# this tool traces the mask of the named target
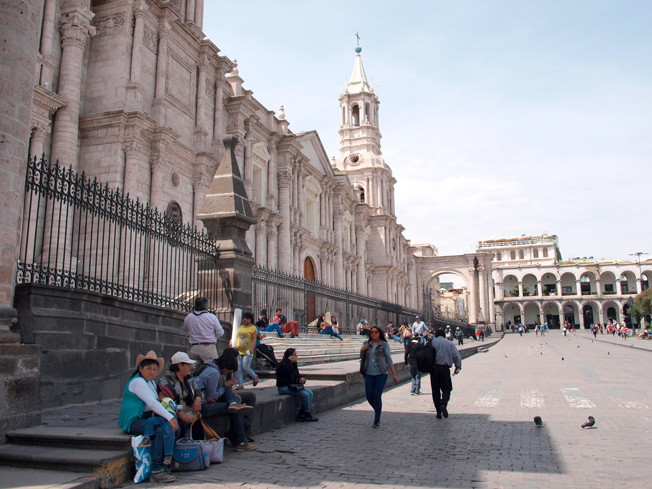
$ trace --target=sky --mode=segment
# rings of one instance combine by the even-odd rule
[[[630,253],[647,252],[652,259],[652,219],[649,215],[652,175],[652,4],[650,0],[519,0],[339,1],[247,1],[232,3],[213,0],[205,2],[204,32],[226,57],[236,60],[244,85],[268,109],[277,111],[282,104],[292,132],[317,130],[329,157],[339,155],[339,93],[353,69],[358,32],[365,71],[379,94],[383,157],[395,176],[396,216],[411,243],[433,243],[441,256],[475,252],[479,240],[548,234],[557,234],[563,258],[582,257],[631,260]]]

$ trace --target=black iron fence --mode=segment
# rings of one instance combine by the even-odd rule
[[[329,312],[336,317],[341,333],[354,334],[360,320],[365,319],[371,324],[386,325],[390,322],[400,325],[404,321],[413,322],[418,311],[383,301],[364,296],[299,277],[264,268],[253,267],[253,303],[254,315],[266,308],[271,321],[277,308],[281,308],[287,319],[298,321],[302,332],[316,332],[316,326],[309,326],[319,315]]]
[[[17,284],[41,284],[90,291],[158,306],[184,311],[191,311],[196,296],[209,297],[212,309],[221,320],[231,321],[232,309],[216,265],[220,253],[207,233],[176,219],[101,183],[57,164],[51,166],[46,160],[34,158],[28,162],[23,224],[16,280]],[[265,268],[254,267],[252,277],[252,313],[257,314],[265,307],[271,320],[277,308],[281,308],[288,319],[298,321],[303,332],[316,331],[309,326],[316,317],[327,312],[337,316],[341,333],[354,333],[359,320],[365,319],[371,324],[385,325],[391,322],[399,325],[405,321],[412,323],[416,314],[422,314],[429,325],[440,326],[448,321],[435,314],[430,299],[432,293],[424,293],[424,310],[419,311]]]
[[[219,309],[223,305],[217,304],[219,280],[214,264],[219,252],[206,233],[133,199],[114,189],[57,164],[51,165],[43,159],[28,161],[23,225],[17,272],[17,284],[36,283],[92,291],[153,305],[191,311],[195,296],[199,294],[208,296],[214,309]]]

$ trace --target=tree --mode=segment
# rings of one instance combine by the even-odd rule
[[[641,324],[640,323],[641,320],[645,315],[652,314],[652,288],[648,288],[648,289],[639,294],[635,298],[633,308],[633,313],[637,323]]]

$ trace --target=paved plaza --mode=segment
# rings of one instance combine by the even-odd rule
[[[652,393],[650,342],[633,339],[623,340],[605,335],[594,341],[587,331],[565,338],[557,331],[544,336],[509,334],[497,345],[464,361],[462,373],[455,377],[449,419],[436,420],[430,395],[429,378],[424,382],[424,396],[410,396],[408,383],[385,392],[381,429],[372,429],[373,414],[365,401],[320,414],[319,423],[299,423],[257,436],[258,451],[238,454],[227,446],[224,464],[211,466],[207,471],[177,474],[177,482],[164,487],[197,487],[322,488],[349,487],[397,488],[410,487],[491,488],[571,488],[650,487],[650,440]],[[597,420],[596,429],[584,430],[579,426],[591,415]],[[532,420],[537,414],[543,418],[544,428],[537,429]]]

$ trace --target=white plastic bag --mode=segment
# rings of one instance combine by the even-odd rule
[[[146,481],[150,478],[152,461],[151,452],[151,447],[139,447],[139,444],[143,441],[145,437],[141,435],[132,437],[131,441],[132,449],[134,456],[136,471],[133,481],[134,483],[138,483]]]

